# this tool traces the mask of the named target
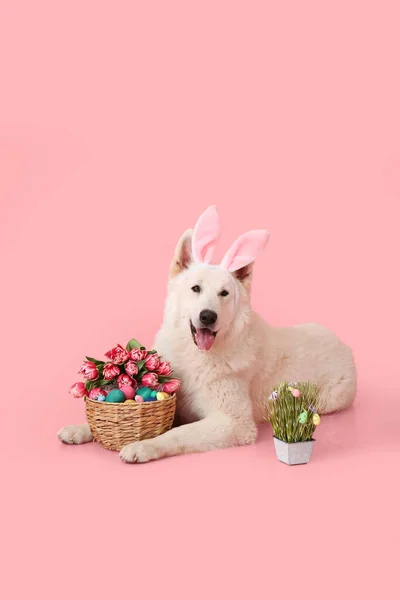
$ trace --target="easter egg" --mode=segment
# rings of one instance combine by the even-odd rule
[[[156,400],[156,398],[154,398],[150,395],[151,396],[146,396],[148,397],[144,398],[144,402],[152,402]]]
[[[166,399],[170,398],[170,395],[168,393],[164,392],[162,392],[163,394],[164,399]]]
[[[146,387],[142,387],[137,390],[136,394],[140,396],[145,400],[151,397],[152,390],[150,388]]]
[[[131,399],[126,399],[128,400],[125,400],[124,404],[133,405],[135,404],[135,400]]]
[[[156,399],[159,400],[163,400],[164,398],[164,396],[162,392],[158,392],[156,396]]]
[[[130,400],[134,399],[135,395],[135,391],[132,386],[127,386],[122,386],[120,389],[124,395],[125,399],[129,399]]]
[[[102,395],[100,395],[97,397],[97,401],[102,402],[106,400],[106,396]]]
[[[135,396],[135,401],[138,402],[144,402],[144,400],[142,396],[138,395]]]
[[[153,390],[151,393],[151,397],[152,399],[156,399],[157,395],[157,392]]]
[[[303,411],[299,416],[298,420],[301,424],[305,424],[307,421],[308,415],[306,411]]]
[[[122,391],[118,389],[114,389],[109,392],[106,398],[107,403],[108,402],[115,403],[123,402],[125,399],[124,395]]]

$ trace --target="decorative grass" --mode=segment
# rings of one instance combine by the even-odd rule
[[[308,441],[312,440],[316,428],[320,421],[319,412],[320,408],[319,399],[319,394],[317,386],[309,382],[300,383],[294,382],[283,382],[275,388],[266,402],[266,414],[265,419],[270,422],[273,430],[274,437],[288,443],[292,443]]]

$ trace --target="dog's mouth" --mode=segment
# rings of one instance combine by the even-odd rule
[[[212,346],[216,337],[217,333],[207,328],[195,328],[191,320],[190,325],[192,336],[194,342],[200,350],[209,350]]]

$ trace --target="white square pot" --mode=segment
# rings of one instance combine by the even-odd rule
[[[311,457],[313,447],[315,440],[312,440],[304,442],[288,443],[273,437],[277,457],[280,461],[290,465],[295,465],[308,463]]]

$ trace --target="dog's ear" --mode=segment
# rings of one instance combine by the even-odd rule
[[[175,276],[182,272],[182,270],[187,269],[192,261],[192,242],[193,230],[189,229],[182,235],[176,247],[173,261],[170,268],[170,278]]]
[[[249,290],[252,278],[254,261],[253,263],[252,261],[251,263],[243,267],[238,269],[235,271],[233,271],[232,275],[243,284],[246,289]]]
[[[264,249],[269,239],[269,232],[266,230],[254,230],[240,236],[232,245],[224,257],[220,265],[232,273],[239,272],[253,263],[255,259]]]

